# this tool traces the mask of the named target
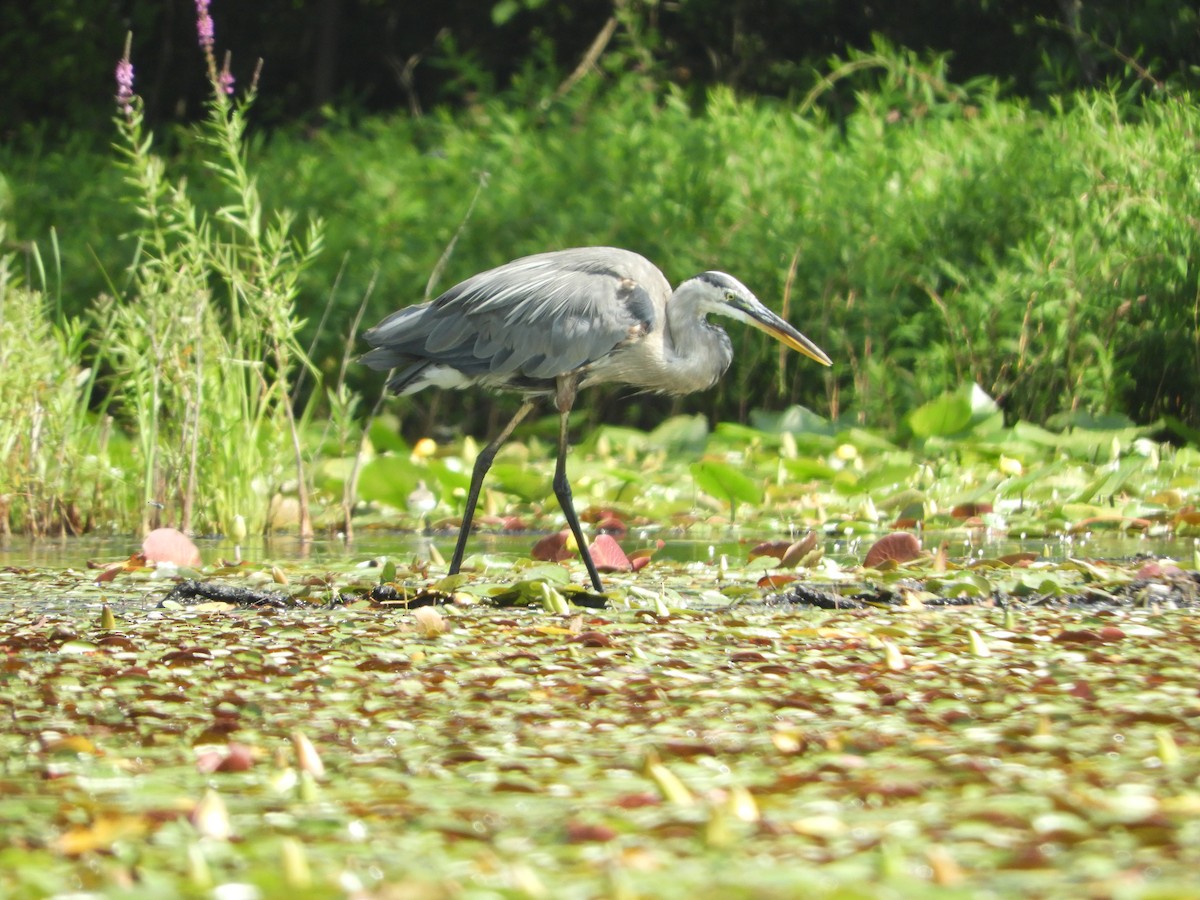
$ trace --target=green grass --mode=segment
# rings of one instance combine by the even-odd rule
[[[46,297],[22,286],[14,275],[12,258],[0,256],[0,535],[16,530],[37,534],[56,532],[76,534],[117,521],[128,521],[128,498],[110,461],[123,455],[124,443],[106,412],[92,410],[89,403],[97,373],[83,362],[87,343],[87,327],[81,319],[55,320]]]

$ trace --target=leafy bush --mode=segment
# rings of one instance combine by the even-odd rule
[[[715,418],[744,419],[750,407],[800,402],[881,426],[899,422],[908,409],[958,383],[977,382],[998,399],[1009,417],[1043,421],[1060,410],[1124,411],[1145,422],[1166,413],[1196,424],[1200,350],[1197,345],[1197,185],[1191,164],[1200,115],[1186,97],[1169,96],[1132,108],[1110,94],[1079,97],[1044,112],[999,99],[993,83],[952,84],[943,63],[880,47],[837,64],[824,89],[844,78],[863,88],[855,112],[839,122],[825,119],[815,93],[800,104],[743,99],[726,90],[714,90],[699,113],[680,92],[657,93],[632,76],[610,83],[586,79],[558,100],[489,99],[460,114],[381,118],[304,135],[277,134],[254,145],[262,203],[318,211],[327,224],[327,250],[297,282],[296,308],[309,322],[302,344],[315,338],[317,368],[336,371],[344,351],[341,324],[317,335],[318,314],[334,286],[330,322],[348,323],[373,282],[368,321],[422,298],[446,246],[464,226],[435,289],[524,253],[569,245],[611,243],[639,250],[660,264],[674,282],[709,267],[732,272],[824,346],[838,364],[828,375],[794,359],[780,370],[778,347],[734,325],[735,367],[715,392],[681,402],[603,392],[588,406],[593,416],[645,425],[669,412],[705,410]],[[112,189],[86,157],[71,162],[44,153],[36,163],[9,160],[14,194],[39,200],[12,206],[23,235],[42,233],[51,222],[99,222]],[[75,312],[100,289],[84,261],[92,251],[111,272],[126,252],[113,229],[60,230],[67,288]],[[414,399],[419,432],[441,425],[478,430],[505,414],[487,397],[442,398],[432,392]],[[204,177],[206,144],[184,134],[178,162],[197,208],[220,209],[222,181]],[[351,366],[353,386],[373,393],[379,384]]]
[[[749,405],[802,401],[877,424],[895,423],[914,405],[958,383],[977,381],[1000,400],[1010,417],[1041,421],[1058,410],[1126,411],[1144,421],[1166,412],[1197,422],[1196,270],[1196,184],[1188,164],[1199,117],[1191,105],[1165,99],[1130,117],[1109,94],[1086,98],[1047,114],[996,99],[986,85],[954,89],[939,71],[902,56],[841,129],[788,105],[745,101],[718,90],[698,116],[676,95],[661,100],[634,87],[579,97],[539,114],[493,102],[462,118],[374,123],[365,134],[325,135],[318,153],[280,152],[290,191],[329,213],[332,256],[350,259],[342,285],[348,300],[358,296],[366,273],[378,271],[383,290],[372,308],[375,315],[423,297],[426,280],[486,172],[486,186],[438,287],[526,252],[585,243],[630,246],[660,263],[674,282],[708,267],[729,270],[778,307],[795,261],[787,312],[840,364],[829,378],[796,360],[780,375],[777,346],[733,328],[739,360],[717,392],[682,405],[724,418],[743,418]],[[637,398],[596,404],[606,417],[638,421],[663,412],[664,403]],[[433,421],[441,416],[440,400],[419,398]]]

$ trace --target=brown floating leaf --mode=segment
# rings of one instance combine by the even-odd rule
[[[536,542],[531,552],[531,558],[538,561],[559,562],[572,558],[574,554],[566,546],[569,535],[569,531],[563,531],[545,536]]]
[[[198,566],[202,562],[198,548],[186,535],[174,528],[158,528],[146,535],[142,545],[142,554],[148,562],[171,563],[177,566]]]
[[[566,838],[569,843],[607,842],[617,838],[617,832],[609,826],[571,821],[566,824]]]
[[[764,576],[758,580],[757,585],[760,589],[773,589],[777,590],[788,584],[798,580],[798,576],[791,574],[773,574]]]
[[[758,557],[765,556],[771,557],[777,559],[782,559],[792,545],[792,542],[781,540],[762,542],[755,546],[749,553],[749,561]]]
[[[1038,559],[1039,554],[1035,552],[1018,552],[1000,556],[999,560],[1008,565],[1015,567],[1027,567],[1029,563]]]
[[[118,562],[101,564],[88,561],[88,568],[98,568],[102,570],[95,579],[96,583],[100,584],[112,582],[119,574],[138,571],[146,568],[146,558],[143,552],[138,552],[131,555],[128,559]]]
[[[663,801],[661,796],[655,792],[646,791],[623,795],[613,800],[613,805],[622,809],[636,809],[651,806],[661,805]]]
[[[1145,531],[1151,527],[1153,523],[1148,519],[1136,517],[1131,517],[1114,514],[1086,518],[1071,525],[1068,530],[1072,533],[1083,533],[1099,529],[1126,529],[1136,531]]]
[[[628,572],[633,570],[633,566],[628,557],[614,538],[606,534],[600,534],[589,548],[591,556],[599,572]]]
[[[788,546],[786,550],[780,559],[780,565],[785,568],[791,568],[795,566],[817,547],[818,538],[815,532],[810,531],[804,537]]]
[[[254,756],[252,748],[244,744],[232,742],[223,750],[207,750],[197,758],[197,769],[202,773],[225,772],[243,772],[248,770],[254,765]]]
[[[125,563],[116,563],[108,566],[101,571],[95,579],[98,584],[108,583],[114,581],[116,576],[126,570]]]
[[[1078,629],[1072,630],[1068,629],[1062,631],[1053,638],[1054,642],[1059,643],[1101,643],[1105,640],[1098,632],[1088,629]]]
[[[1179,577],[1183,575],[1183,570],[1173,563],[1168,562],[1150,561],[1141,566],[1138,570],[1135,577],[1139,579],[1154,580]]]
[[[1095,701],[1096,695],[1088,682],[1080,680],[1075,682],[1067,691],[1068,695],[1087,701]]]
[[[881,538],[870,548],[863,562],[863,566],[867,568],[876,568],[885,561],[894,561],[899,564],[920,557],[921,549],[920,543],[915,536],[907,532],[894,532]]]
[[[599,520],[596,524],[597,531],[605,533],[609,533],[619,537],[627,534],[628,528],[624,522],[619,518],[615,516],[609,516]]]
[[[639,571],[649,563],[654,553],[665,546],[665,542],[661,539],[658,539],[654,547],[647,547],[636,550],[628,554],[632,569],[635,572]]]
[[[573,637],[570,640],[581,645],[591,647],[610,647],[613,643],[612,638],[602,632],[594,631],[584,631]]]
[[[216,771],[221,772],[241,772],[246,771],[253,767],[255,759],[253,749],[247,745],[236,742],[232,742],[228,745],[226,754]]]
[[[984,515],[993,511],[993,505],[985,502],[978,503],[966,503],[955,506],[950,512],[951,517],[957,519],[967,519]]]
[[[582,521],[593,524],[597,524],[605,520],[611,519],[623,521],[624,515],[619,511],[611,507],[597,507],[593,506],[584,511],[580,517]]]

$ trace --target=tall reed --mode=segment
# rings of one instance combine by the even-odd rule
[[[88,409],[96,372],[81,362],[86,341],[84,323],[78,319],[55,320],[52,300],[23,284],[15,271],[11,254],[0,255],[0,535],[18,531],[35,535],[79,533],[117,512],[111,504],[119,503],[121,472],[108,460],[111,422],[105,412]],[[0,222],[0,246],[4,243],[4,226]]]
[[[218,187],[222,203],[210,212],[196,207],[187,180],[171,181],[144,120],[141,100],[133,91],[132,64],[127,54],[118,66],[118,152],[138,218],[134,253],[123,290],[95,304],[99,351],[112,373],[108,383],[114,405],[135,434],[141,484],[142,530],[164,523],[203,532],[229,530],[240,515],[250,531],[269,529],[271,503],[286,482],[297,493],[299,534],[312,535],[307,476],[298,420],[289,386],[303,366],[319,380],[296,336],[303,323],[295,308],[298,275],[321,249],[321,223],[311,222],[301,235],[291,212],[267,212],[250,171],[246,148],[246,116],[256,94],[254,81],[240,99],[235,98],[228,59],[218,70],[213,53],[212,23],[205,2],[198,4],[198,36],[207,64],[211,93],[198,135],[206,151],[205,168]]]

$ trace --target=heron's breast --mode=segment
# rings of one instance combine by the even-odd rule
[[[650,336],[644,340],[623,345],[587,366],[580,383],[583,388],[603,384],[627,385],[649,393],[686,394],[711,386],[711,380],[700,383],[688,368],[664,357],[661,343]]]

